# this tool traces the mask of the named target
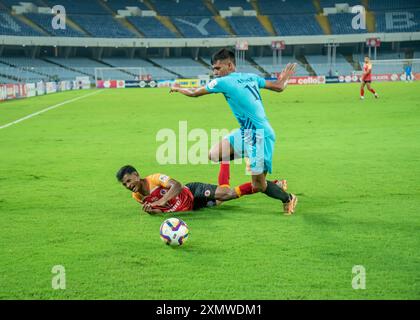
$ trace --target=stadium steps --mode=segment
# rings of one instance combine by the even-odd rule
[[[30,20],[26,17],[22,15],[19,15],[12,13],[12,16],[17,19],[21,21],[23,23],[27,25],[33,29],[44,35],[50,35],[50,33],[49,33]]]
[[[320,3],[320,0],[313,0],[313,4],[316,9],[318,14],[322,14],[323,13],[323,9]]]
[[[154,17],[157,19],[168,29],[173,33],[179,38],[183,38],[183,37],[182,33],[178,30],[169,17],[161,16],[158,14]],[[147,0],[143,0],[142,2],[151,10],[156,12],[157,14],[158,12],[154,6]]]
[[[152,60],[147,58],[144,58],[144,60],[150,63],[154,66],[162,69],[163,70],[164,70],[174,75],[175,75],[180,78],[185,78],[182,75],[175,72],[169,69],[164,67],[161,65],[160,65]]]
[[[219,26],[227,33],[230,35],[235,35],[235,33],[230,25],[227,21],[227,20],[220,16],[219,12],[218,11],[215,7],[211,0],[204,0],[204,3],[205,5],[210,11],[213,15],[214,19]]]
[[[140,38],[144,38],[145,36],[132,24],[126,19],[124,18],[118,18],[114,17],[114,19],[118,21],[122,26],[138,36]]]
[[[91,34],[86,31],[73,21],[67,15],[66,20],[66,24],[67,22],[69,26],[79,32],[86,35],[91,36]]]
[[[101,6],[107,11],[110,15],[115,16],[115,12],[110,8],[106,2],[100,0],[98,1],[97,1],[100,5]]]
[[[354,56],[351,54],[347,55],[343,55],[345,58],[354,69],[356,71],[361,71],[362,69],[360,65],[359,61],[354,60]]]
[[[162,16],[158,16],[158,14],[155,18],[159,20],[162,24],[179,38],[183,38],[184,37],[180,31],[178,30],[169,17]]]
[[[260,71],[265,77],[269,77],[270,75],[270,73],[268,72],[262,67],[258,64],[251,58],[247,58],[246,60],[251,64],[251,66]]]
[[[273,26],[271,21],[268,16],[267,16],[260,14],[260,12],[258,4],[256,0],[251,0],[250,5],[251,3],[252,8],[257,12],[257,19],[258,19],[260,23],[267,32],[268,34],[272,36],[276,36],[277,34]]]
[[[232,28],[226,19],[218,15],[219,16],[214,16],[215,21],[230,35],[236,35]]]
[[[305,56],[303,56],[297,57],[296,55],[296,60],[302,64],[309,74],[311,76],[317,76],[316,72],[314,70],[308,61]]]
[[[45,58],[41,60],[43,60],[54,65],[56,65],[68,70],[69,70],[86,75],[87,76],[91,77],[92,75],[88,73],[81,70],[77,70],[71,67],[57,63],[53,61],[48,59],[49,58]]]
[[[366,9],[366,26],[369,33],[375,33],[376,29],[376,18],[374,13]]]
[[[324,31],[324,34],[328,35],[332,34],[331,27],[330,23],[327,16],[325,16],[322,14],[317,14],[315,17],[323,31]]]
[[[49,75],[47,74],[45,74],[36,70],[33,70],[28,67],[21,67],[18,65],[6,62],[7,61],[0,61],[0,63],[4,64],[7,67],[15,68],[17,69],[21,68],[23,70],[30,71],[32,73],[40,75],[44,77],[49,78]],[[17,77],[16,80],[19,80]]]
[[[92,60],[104,65],[105,67],[116,68],[120,68],[118,67],[106,62],[99,59],[93,58],[89,58]],[[136,75],[132,73],[127,70],[119,69],[119,71],[128,75],[132,76],[136,76]]]
[[[271,21],[268,16],[260,15],[258,15],[257,18],[258,19],[260,23],[263,27],[268,33],[268,34],[272,36],[276,36],[277,35],[274,29]]]
[[[205,5],[210,11],[214,16],[218,16],[220,15],[218,11],[215,7],[212,1],[210,0],[204,0],[204,3]]]

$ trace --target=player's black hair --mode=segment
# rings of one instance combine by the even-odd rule
[[[136,172],[137,174],[137,171],[134,167],[130,165],[126,165],[119,169],[117,173],[116,172],[116,177],[119,182],[122,182],[123,177],[127,174],[132,174],[130,173]]]
[[[231,60],[232,63],[236,65],[236,61],[234,52],[231,50],[224,48],[223,48],[214,53],[211,59],[211,63],[213,64],[217,61],[220,60],[224,60],[228,59]]]

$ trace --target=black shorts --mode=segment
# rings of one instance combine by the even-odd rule
[[[218,186],[216,185],[202,183],[198,182],[193,182],[195,183],[190,183],[186,184],[186,185],[194,196],[193,210],[197,210],[201,208],[215,206],[216,204],[215,194]]]
[[[361,82],[368,83],[369,83],[369,84],[373,81],[371,80],[364,80]]]

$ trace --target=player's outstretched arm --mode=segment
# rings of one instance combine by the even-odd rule
[[[296,63],[291,64],[289,63],[281,73],[277,81],[266,81],[265,88],[266,89],[277,92],[281,92],[285,90],[287,83],[291,76],[295,73],[297,65]]]
[[[186,96],[191,97],[197,97],[202,96],[208,94],[210,94],[211,93],[207,91],[205,87],[202,87],[194,89],[181,88],[178,86],[173,86],[170,91],[170,93],[178,92]]]

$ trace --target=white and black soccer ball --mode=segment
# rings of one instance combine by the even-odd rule
[[[189,233],[189,229],[185,222],[180,219],[176,218],[169,218],[162,223],[160,229],[160,236],[163,242],[168,245],[173,246],[181,246],[188,239]]]

